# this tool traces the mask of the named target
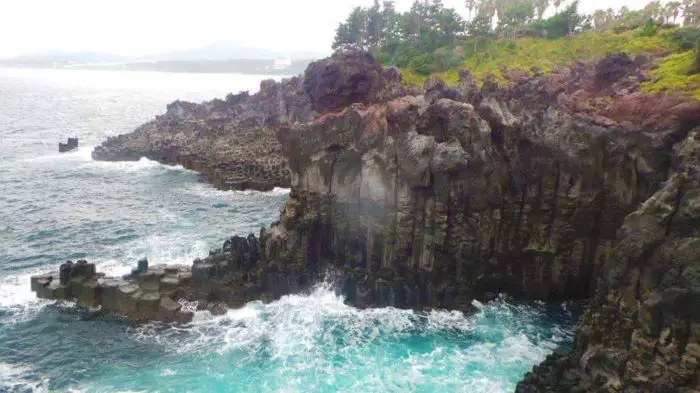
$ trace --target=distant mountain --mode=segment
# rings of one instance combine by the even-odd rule
[[[287,52],[250,47],[228,42],[217,42],[203,47],[144,56],[133,57],[89,51],[68,53],[47,51],[37,54],[20,56],[8,59],[0,59],[0,66],[31,68],[63,68],[137,70],[176,72],[231,72],[257,74],[292,75],[302,73],[311,60],[327,56],[323,54],[306,52]],[[290,58],[291,65],[279,67],[274,61],[279,58]]]

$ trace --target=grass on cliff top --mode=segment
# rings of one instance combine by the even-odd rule
[[[587,32],[582,34],[554,39],[522,37],[516,40],[490,40],[482,44],[481,48],[462,62],[459,68],[433,74],[452,86],[459,82],[459,69],[468,69],[475,76],[478,82],[482,81],[488,73],[492,73],[500,83],[506,83],[499,68],[500,64],[509,69],[528,71],[535,67],[546,73],[553,71],[556,67],[579,61],[594,61],[616,52],[626,52],[633,55],[642,53],[657,57],[667,56],[659,61],[660,67],[651,73],[656,80],[643,84],[643,90],[649,92],[662,92],[675,91],[694,96],[700,100],[700,74],[688,75],[693,59],[692,51],[677,53],[680,49],[669,37],[674,29],[670,29],[651,36],[641,36],[636,30],[619,33],[609,32]],[[409,84],[421,86],[427,77],[403,68],[404,81]]]
[[[686,51],[681,53],[673,54],[658,61],[659,67],[648,74],[653,81],[642,83],[642,91],[652,93],[678,92],[682,94],[692,95],[695,99],[700,100],[700,73],[690,74],[687,71],[691,69],[696,55],[691,51]]]

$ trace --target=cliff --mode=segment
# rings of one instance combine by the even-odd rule
[[[223,100],[217,99],[199,104],[177,101],[168,105],[166,113],[137,128],[134,132],[109,138],[92,152],[93,159],[111,161],[137,160],[144,157],[166,164],[177,164],[200,173],[218,189],[253,189],[265,191],[278,187],[290,187],[289,174],[277,140],[275,128],[283,123],[306,122],[312,118],[312,110],[302,88],[302,80],[296,77],[278,82],[267,80],[261,82],[260,91],[252,96],[245,92],[236,95],[230,94]]]
[[[610,391],[689,391],[700,382],[698,312],[700,262],[697,258],[699,213],[698,164],[700,124],[700,103],[687,98],[640,93],[651,63],[619,53],[592,64],[578,63],[547,75],[503,71],[510,85],[504,88],[488,78],[479,89],[468,71],[461,73],[458,87],[448,88],[440,80],[428,79],[422,95],[404,88],[395,70],[384,70],[367,54],[349,53],[311,64],[301,85],[309,105],[317,114],[310,122],[279,122],[267,128],[276,131],[280,152],[286,159],[292,191],[279,219],[257,237],[233,237],[207,258],[196,261],[169,297],[198,301],[201,308],[219,309],[221,303],[234,307],[253,299],[269,300],[307,287],[325,277],[333,278],[352,305],[470,310],[472,299],[487,300],[502,291],[520,299],[560,300],[592,299],[570,354],[553,354],[518,386],[519,392]],[[60,288],[88,281],[90,289],[105,287],[105,278],[80,273],[59,286],[53,276],[34,279],[37,293],[50,284],[58,288],[47,297],[69,297]],[[144,314],[103,302],[97,289],[93,305],[139,317]],[[164,295],[159,288],[131,289],[139,296],[150,291],[149,299]],[[139,272],[162,280],[169,274],[156,268]],[[125,285],[142,285],[132,274]]]

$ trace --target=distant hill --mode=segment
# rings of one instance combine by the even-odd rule
[[[143,60],[179,61],[184,60],[194,61],[197,60],[223,60],[246,59],[273,59],[283,57],[288,57],[293,60],[299,60],[324,57],[329,54],[306,52],[286,52],[245,46],[230,42],[218,42],[206,46],[192,49],[174,51],[170,52],[147,56]]]
[[[219,42],[198,48],[174,51],[145,56],[124,56],[107,53],[93,52],[48,52],[5,59],[0,59],[0,66],[27,68],[63,68],[113,70],[144,70],[169,72],[218,73],[223,72],[255,74],[294,75],[302,73],[310,61],[326,56],[326,54],[298,52],[285,52],[244,46],[229,42]],[[292,63],[290,67],[276,70],[273,63],[276,58],[290,58]]]

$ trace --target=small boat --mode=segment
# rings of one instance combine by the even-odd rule
[[[74,150],[78,148],[78,138],[68,138],[67,143],[63,143],[59,142],[59,152],[63,153],[64,152],[68,152]]]

